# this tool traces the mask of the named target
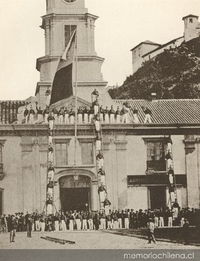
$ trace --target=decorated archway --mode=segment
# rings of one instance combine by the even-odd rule
[[[61,210],[65,212],[66,211],[75,211],[73,210],[82,211],[87,211],[91,209],[91,178],[87,176],[79,175],[66,175],[68,176],[61,177],[59,180],[60,192],[60,196]]]
[[[95,174],[90,170],[70,168],[72,169],[62,170],[57,173],[55,177],[57,181],[57,185],[55,191],[54,200],[56,208],[64,211],[75,210],[79,211],[84,210],[99,210],[98,201],[98,181]]]

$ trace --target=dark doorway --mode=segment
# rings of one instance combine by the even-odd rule
[[[0,215],[4,214],[3,213],[3,192],[4,191],[0,190]]]
[[[152,210],[155,209],[160,209],[161,207],[164,208],[166,207],[166,188],[164,187],[149,187],[150,203],[150,207]]]
[[[61,188],[60,191],[61,209],[64,211],[75,210],[79,211],[84,210],[84,211],[89,209],[90,199],[90,189],[88,188]]]

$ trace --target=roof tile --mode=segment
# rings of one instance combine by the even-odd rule
[[[142,106],[150,109],[152,113],[152,123],[163,124],[199,124],[200,122],[200,99],[182,99],[178,100],[157,100],[153,101],[141,100],[128,100],[129,104],[133,109],[134,107],[138,109],[138,116],[140,123],[144,122],[145,115],[142,109]],[[127,100],[114,100],[117,104],[121,104],[121,105]]]

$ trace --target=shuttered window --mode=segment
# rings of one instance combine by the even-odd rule
[[[154,140],[147,142],[147,171],[166,171],[165,151],[165,142],[163,141],[152,141]]]

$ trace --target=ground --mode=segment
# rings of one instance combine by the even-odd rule
[[[139,238],[133,236],[128,234],[123,236],[115,233],[114,231],[76,231],[72,232],[68,231],[64,232],[45,232],[44,233],[38,232],[33,232],[31,238],[27,238],[26,232],[16,234],[15,242],[11,243],[9,241],[9,233],[0,234],[0,249],[200,249],[199,247],[195,246],[186,246],[182,244],[177,243],[165,242],[160,240],[155,244],[147,244],[147,239]],[[75,241],[75,244],[65,244],[63,245],[58,243],[47,241],[41,238],[46,236],[73,241]]]

